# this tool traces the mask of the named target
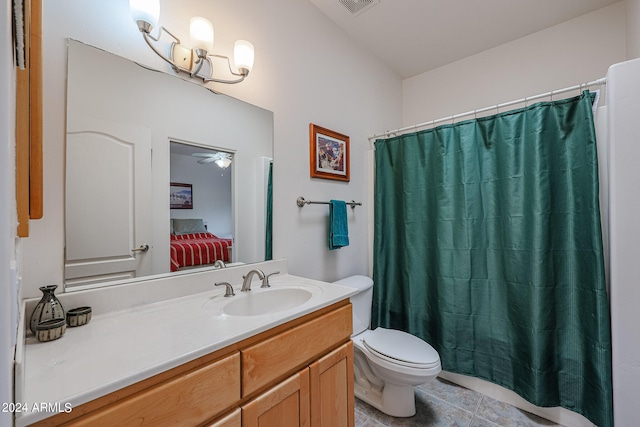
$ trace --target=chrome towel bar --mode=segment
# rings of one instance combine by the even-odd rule
[[[317,201],[313,201],[307,200],[303,197],[298,197],[296,202],[298,207],[304,207],[305,205],[312,204],[328,204],[331,202]],[[362,206],[362,202],[356,202],[352,200],[351,202],[346,202],[347,205],[351,206],[352,210],[353,209],[357,206]]]

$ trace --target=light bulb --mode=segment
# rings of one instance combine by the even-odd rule
[[[131,14],[134,22],[143,21],[151,25],[151,27],[156,27],[159,21],[160,5],[160,0],[129,0]]]
[[[220,152],[217,154],[217,158],[215,161],[216,165],[222,169],[226,169],[232,162],[232,161],[229,154],[227,153]]]
[[[225,169],[231,164],[231,160],[227,158],[222,158],[215,161],[215,162],[217,166],[223,169]]]
[[[213,24],[205,18],[201,17],[193,17],[190,21],[190,33],[192,48],[195,49],[202,49],[210,52],[213,50],[214,36]]]
[[[254,46],[249,42],[245,40],[239,40],[235,42],[234,51],[234,61],[237,68],[241,73],[245,70],[247,74],[251,71],[254,61]]]

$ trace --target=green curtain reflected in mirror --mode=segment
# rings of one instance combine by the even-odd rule
[[[272,176],[273,172],[273,162],[270,162],[269,167],[267,187],[266,215],[266,224],[265,247],[265,261],[272,260],[272,223],[273,201],[273,180]]]

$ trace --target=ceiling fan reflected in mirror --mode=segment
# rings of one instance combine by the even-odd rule
[[[192,156],[195,157],[202,157],[198,162],[200,164],[205,164],[214,162],[219,168],[225,169],[229,167],[232,162],[232,158],[230,153],[222,152],[217,152],[213,153],[193,153]]]

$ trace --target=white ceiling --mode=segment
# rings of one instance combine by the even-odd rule
[[[544,29],[615,3],[620,0],[383,0],[354,15],[338,0],[309,0],[348,35],[387,64],[400,76],[405,79]],[[376,0],[343,0],[357,7],[359,2],[376,3]]]

